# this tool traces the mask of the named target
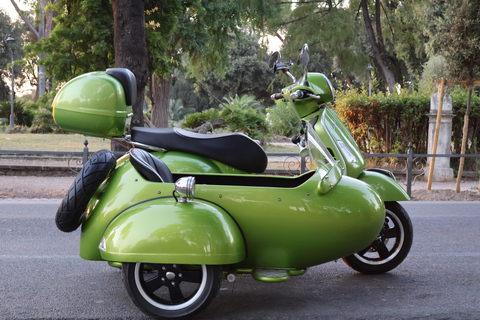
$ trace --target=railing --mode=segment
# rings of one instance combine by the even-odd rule
[[[434,157],[465,158],[480,158],[480,154],[467,154],[463,155],[455,154],[414,154],[412,144],[409,142],[407,154],[363,154],[365,158],[377,157],[378,158],[395,158],[406,159],[406,165],[399,161],[394,161],[388,169],[397,174],[406,174],[406,190],[409,196],[411,195],[412,184],[418,176],[424,175],[426,168],[426,158]],[[78,167],[70,166],[73,159],[79,166],[85,164],[89,157],[90,153],[88,147],[88,141],[85,139],[83,152],[65,152],[43,151],[28,151],[6,150],[0,150],[0,155],[13,155],[17,156],[32,155],[48,155],[58,157],[68,157],[68,166],[73,172],[77,172]],[[298,154],[292,153],[267,153],[268,158],[284,158],[279,163],[283,163],[283,168],[269,169],[278,175],[278,170],[285,174],[293,175],[305,172],[307,168],[308,159],[305,157],[301,158]],[[117,156],[121,156],[125,152],[114,152]]]

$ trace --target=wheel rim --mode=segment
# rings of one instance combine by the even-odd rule
[[[371,265],[379,265],[387,263],[396,257],[401,250],[405,239],[405,231],[401,222],[397,215],[393,212],[387,209],[386,210],[386,215],[384,224],[379,234],[369,247],[359,252],[354,254],[356,258],[364,263]]]
[[[137,263],[135,266],[135,284],[144,299],[157,308],[165,310],[179,310],[190,306],[198,300],[206,288],[207,276],[207,269],[205,265],[190,267],[175,265],[166,265]]]

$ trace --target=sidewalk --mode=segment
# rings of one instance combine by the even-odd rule
[[[62,199],[68,190],[74,180],[74,176],[64,177],[22,176],[0,176],[0,198],[28,198],[32,199],[37,198]],[[427,191],[427,181],[417,181],[412,186],[412,200],[435,201],[445,201],[449,200],[462,201],[480,201],[480,193],[478,192],[479,180],[471,180],[469,181],[462,181],[461,186],[461,193],[455,194],[456,182],[432,182],[432,190]],[[406,185],[403,181],[399,181],[400,185],[406,190]]]

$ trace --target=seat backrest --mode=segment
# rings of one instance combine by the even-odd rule
[[[171,172],[167,165],[161,160],[144,150],[136,148],[132,148],[130,151],[130,161],[137,171],[146,179],[153,182],[173,183],[173,177]]]
[[[137,89],[136,80],[135,76],[129,69],[123,68],[110,68],[106,70],[107,74],[119,80],[122,85],[124,89],[126,101],[126,105],[131,106],[136,103]]]

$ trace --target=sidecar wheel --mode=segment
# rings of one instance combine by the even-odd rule
[[[163,318],[176,318],[189,317],[204,310],[208,306],[219,291],[222,273],[220,267],[216,266],[198,265],[200,266],[187,265],[140,263],[124,263],[122,269],[122,276],[125,288],[130,298],[141,311],[148,315]]]
[[[386,217],[382,229],[376,239],[365,249],[352,255],[343,258],[344,262],[353,269],[360,272],[368,274],[379,274],[387,272],[395,268],[405,259],[409,252],[413,241],[413,229],[411,221],[407,213],[401,205],[396,202],[385,202],[386,212]]]

